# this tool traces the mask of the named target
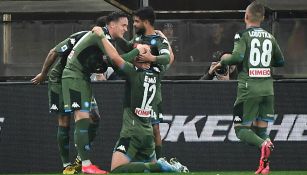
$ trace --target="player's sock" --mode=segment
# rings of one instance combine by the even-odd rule
[[[235,126],[235,129],[236,135],[241,141],[246,143],[249,144],[259,147],[261,147],[261,144],[265,141],[261,138],[254,132],[249,128],[242,126]]]
[[[268,134],[267,133],[267,127],[262,127],[252,126],[253,130],[255,130],[255,132],[258,136],[264,140],[269,139],[270,138]]]
[[[95,123],[97,122],[93,123],[90,123],[89,126],[89,132],[88,130],[89,134],[88,132],[89,136],[89,143],[92,144],[92,143],[95,138],[96,137],[99,126],[99,122]]]
[[[87,119],[83,119],[76,121],[75,127],[74,138],[75,144],[78,154],[81,158],[82,162],[84,160],[89,160],[89,158],[88,151],[90,150],[89,141],[89,136],[88,132],[90,121],[90,119],[86,118]]]
[[[160,166],[156,163],[148,163],[136,162],[132,162],[124,165],[122,165],[114,169],[111,173],[140,173],[157,172],[161,172],[161,170]]]
[[[57,137],[58,144],[60,155],[63,165],[63,167],[65,167],[70,164],[71,164],[69,160],[69,132],[70,128],[68,127],[58,126]]]
[[[156,158],[158,159],[162,157],[162,145],[157,145],[155,146]]]

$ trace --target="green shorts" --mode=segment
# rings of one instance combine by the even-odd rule
[[[156,112],[154,111],[151,112],[151,121],[152,125],[158,124],[162,122],[163,121],[162,106],[162,102],[160,102],[157,107],[158,110]]]
[[[49,80],[48,85],[48,91],[49,107],[49,111],[50,113],[61,114],[65,114],[64,109],[64,105],[62,91],[62,85],[61,83],[57,83],[51,82]]]
[[[157,159],[156,158],[154,143],[154,137],[152,136],[147,136],[141,139],[137,137],[133,136],[129,137],[120,137],[116,144],[114,148],[114,152],[117,151],[121,152],[127,156],[132,162],[150,162]]]
[[[123,122],[120,137],[115,145],[114,152],[117,151],[121,152],[127,156],[131,161],[136,161],[149,162],[156,159],[155,154],[155,145],[153,131],[150,120],[150,118],[143,118],[139,117],[129,108],[125,108],[123,114]]]
[[[89,112],[91,107],[92,95],[92,91],[90,82],[82,79],[72,78],[63,78],[62,81],[62,91],[63,95],[64,107],[65,112],[71,112],[75,110],[79,110],[85,112]]]
[[[258,120],[270,122],[270,121],[274,121],[274,96],[262,96],[258,97],[255,97],[246,99],[242,101],[236,101],[234,107],[233,111],[234,119],[234,123],[237,124],[247,125],[251,125],[252,122]]]

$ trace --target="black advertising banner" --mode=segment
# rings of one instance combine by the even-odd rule
[[[232,123],[232,108],[236,93],[236,81],[165,81],[162,86],[164,122],[160,124],[161,135],[164,140],[163,149],[165,157],[176,157],[192,171],[221,170],[254,170],[257,166],[260,152],[254,147],[240,143],[235,135]],[[48,114],[47,85],[36,86],[23,83],[0,83],[0,173],[56,172],[61,171],[61,163],[56,142],[57,118]],[[275,101],[276,119],[274,123],[270,123],[269,131],[275,145],[271,160],[271,167],[275,170],[307,170],[307,81],[277,81],[275,85]],[[102,118],[100,124],[99,132],[94,144],[91,155],[92,161],[104,169],[109,169],[112,151],[120,132],[122,113],[122,101],[124,94],[124,82],[110,82],[93,83],[94,92]],[[73,137],[71,137],[71,158],[73,162],[75,155],[73,144]],[[71,133],[73,132],[73,122],[72,120]]]

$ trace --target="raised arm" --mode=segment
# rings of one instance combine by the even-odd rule
[[[110,58],[117,67],[123,68],[123,67],[125,64],[125,60],[119,55],[117,51],[113,46],[105,37],[105,36],[101,27],[97,27],[97,26],[92,29],[92,31],[97,35],[98,35],[101,41],[105,52]],[[138,48],[134,49],[128,53],[123,56],[128,57],[135,57],[139,54],[139,50],[142,50],[140,51],[145,52],[145,48],[144,48],[140,46]]]

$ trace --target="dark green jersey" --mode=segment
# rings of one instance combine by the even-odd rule
[[[272,72],[272,67],[276,67],[283,66],[284,62],[284,58],[279,46],[276,41],[273,35],[263,29],[259,27],[252,27],[240,32],[235,35],[234,49],[232,55],[229,59],[223,60],[221,62],[222,65],[227,65],[236,64],[239,72],[238,79],[238,95],[237,93],[238,100],[254,97],[263,96],[274,95],[273,87]]]
[[[53,66],[48,75],[49,77],[49,81],[59,83],[61,80],[63,70],[65,67],[67,59],[67,57],[71,51],[73,47],[83,35],[84,35],[89,31],[80,31],[82,32],[78,32],[71,35],[66,39],[61,42],[56,46],[55,47],[55,51],[58,55],[58,58],[56,62]]]
[[[161,71],[158,67],[153,67],[149,70],[145,70],[136,68],[132,63],[126,62],[124,66],[120,70],[125,74],[127,78],[126,83],[126,90],[125,101],[129,101],[129,105],[124,107],[123,121],[121,133],[121,137],[131,137],[132,135],[137,136],[151,135],[153,138],[153,131],[151,123],[152,112],[156,111],[158,106],[159,102],[156,95],[157,85],[160,84],[161,79],[160,75]]]
[[[158,35],[135,35],[133,39],[130,41],[133,46],[136,47],[137,44],[146,44],[150,46],[151,50],[151,54],[157,56],[157,60],[156,63],[159,64],[165,65],[169,64],[170,56],[169,48],[169,44],[167,40],[164,38]]]
[[[160,85],[161,78],[160,74],[162,70],[157,67],[153,67],[148,70],[139,69],[127,61],[124,66],[121,70],[126,75],[127,79],[126,94],[125,99],[129,104],[128,106],[124,106],[130,108],[132,112],[146,123],[148,122],[150,123],[149,117],[151,116],[151,112],[157,110],[157,105],[159,102],[156,93],[159,83]]]
[[[136,47],[137,44],[146,44],[150,46],[151,50],[151,54],[157,56],[157,67],[163,71],[161,72],[160,75],[161,78],[167,66],[164,66],[169,64],[170,54],[169,49],[169,45],[168,41],[164,38],[158,35],[135,35],[134,37],[127,45],[131,44],[131,47]],[[159,82],[156,86],[156,92],[157,100],[161,102],[162,100],[161,87],[161,83]],[[126,106],[130,106],[130,102],[126,100],[125,105]],[[126,84],[126,88],[130,88],[128,84]],[[160,112],[155,110],[154,109],[155,113],[159,113]],[[130,95],[128,92],[126,95]],[[125,98],[129,100],[129,97]]]
[[[96,35],[90,31],[89,32],[85,34],[73,48],[68,57],[66,66],[63,73],[62,78],[76,78],[85,79],[89,81],[91,73],[96,72],[97,72],[97,69],[102,68],[100,67],[106,68],[106,64],[104,60],[103,61],[104,52],[104,48],[102,44],[101,39]],[[105,70],[99,70],[102,72]]]

